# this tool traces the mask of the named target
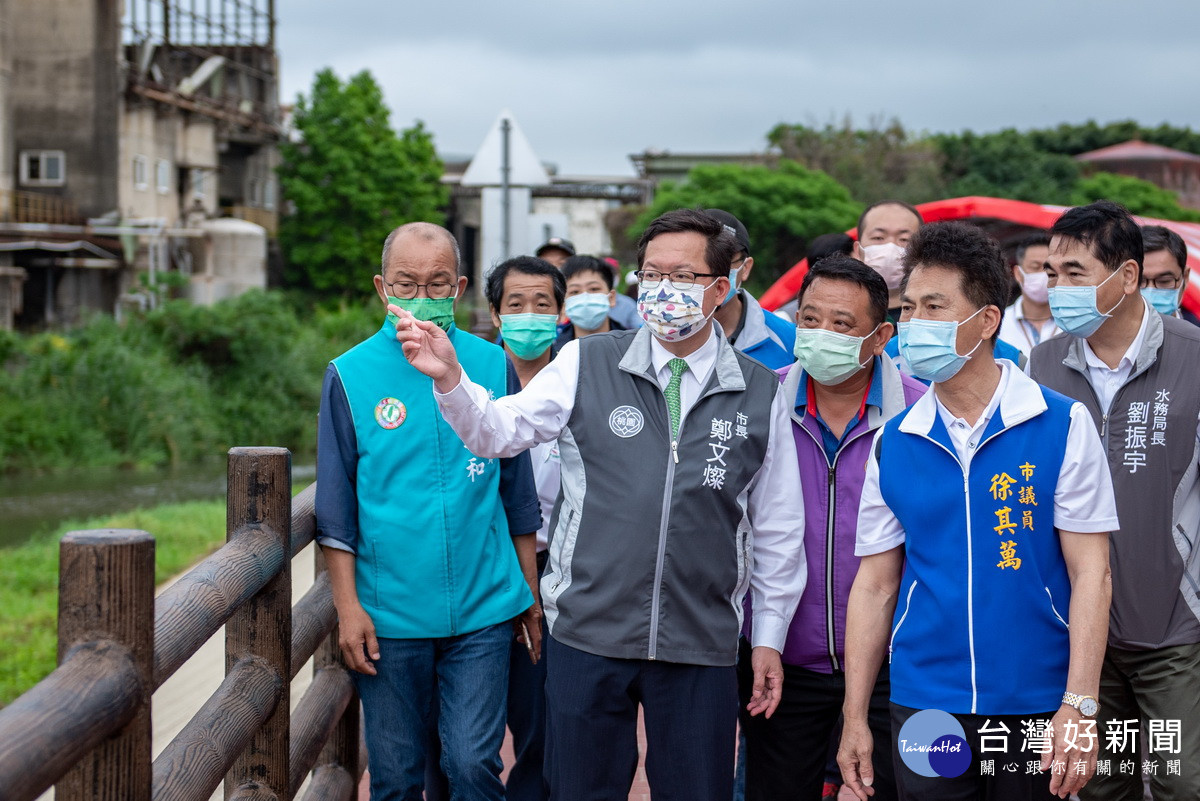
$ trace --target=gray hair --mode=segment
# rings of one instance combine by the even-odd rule
[[[391,231],[385,239],[383,246],[381,258],[381,275],[386,273],[386,269],[389,259],[391,248],[395,239],[402,234],[414,234],[427,241],[431,241],[441,237],[450,245],[453,254],[455,275],[461,275],[462,262],[461,251],[456,239],[446,228],[428,222],[410,222],[399,226]]]

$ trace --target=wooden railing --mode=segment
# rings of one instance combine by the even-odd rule
[[[83,220],[73,202],[57,195],[23,191],[0,190],[0,221],[10,222],[60,224],[81,224]]]
[[[77,531],[65,535],[60,544],[59,667],[0,713],[0,796],[7,801],[28,801],[54,784],[56,801],[202,801],[224,780],[226,801],[291,801],[309,773],[313,773],[303,801],[353,799],[364,767],[357,695],[340,658],[330,585],[318,547],[314,584],[293,608],[291,601],[291,559],[313,540],[315,483],[292,499],[290,453],[282,448],[234,448],[228,456],[227,544],[154,599],[154,537],[140,530]],[[226,629],[226,676],[221,685],[155,760],[151,760],[151,695],[223,625]],[[312,656],[314,678],[293,713],[289,711],[289,684]]]
[[[278,216],[276,212],[261,208],[242,205],[233,205],[223,209],[229,216],[254,223],[263,227],[271,237],[276,236],[278,224]]]

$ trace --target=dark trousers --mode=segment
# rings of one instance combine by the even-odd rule
[[[745,708],[750,698],[753,682],[749,645],[743,640],[739,657],[740,720],[746,736],[746,801],[819,801],[826,776],[826,766],[831,740],[837,730],[845,692],[844,673],[824,674],[793,665],[784,665],[783,693],[780,704],[770,719],[749,715]],[[890,687],[885,666],[875,687],[869,710],[869,721],[874,739],[873,765],[875,772],[873,801],[893,801],[897,798],[892,760],[891,714],[888,699]]]
[[[525,645],[514,640],[511,647],[507,708],[507,724],[512,736],[514,763],[506,781],[506,801],[546,801],[549,797],[549,786],[545,779],[544,758],[546,735],[546,711],[545,696],[548,632],[544,617],[542,623],[543,652],[538,663],[532,665]],[[546,552],[538,553],[539,576],[544,569]]]
[[[627,801],[638,762],[638,706],[642,706],[647,743],[646,774],[654,801],[729,801],[733,783],[737,695],[735,668],[698,666],[655,661],[618,659],[593,655],[562,644],[552,638],[548,642],[546,767],[552,798],[567,801]]]
[[[1024,721],[1033,719],[1050,720],[1057,711],[1025,715],[1004,715],[990,716],[963,714],[953,715],[963,727],[966,741],[971,753],[969,767],[962,775],[954,778],[922,776],[911,770],[900,757],[897,738],[905,721],[919,710],[892,704],[893,751],[899,797],[904,801],[1051,801],[1056,798],[1049,790],[1051,771],[1029,773],[1028,763],[1039,760],[1040,754],[1022,750]],[[981,729],[996,730],[1002,725],[1009,729],[1006,752],[983,752]],[[992,762],[994,775],[983,775],[982,764]]]

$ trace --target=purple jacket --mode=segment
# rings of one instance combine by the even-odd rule
[[[871,405],[845,438],[831,467],[822,444],[820,426],[811,414],[799,415],[792,406],[792,426],[800,470],[805,512],[805,551],[807,558],[808,581],[790,626],[781,661],[826,674],[843,669],[846,610],[850,591],[860,560],[854,554],[859,506],[866,465],[876,434],[886,422],[925,394],[930,387],[910,377],[902,375],[890,359],[876,359],[874,368],[881,371],[882,409]],[[805,374],[794,365],[778,370],[788,399],[795,399],[804,387]]]

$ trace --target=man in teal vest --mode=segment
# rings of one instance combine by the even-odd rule
[[[434,716],[451,799],[504,799],[499,752],[503,737],[509,653],[514,628],[528,640],[531,660],[540,654],[541,612],[536,597],[535,535],[541,515],[527,453],[508,459],[483,459],[472,454],[439,415],[431,394],[432,381],[410,366],[395,338],[394,320],[389,317],[378,333],[333,360],[326,374],[319,421],[317,518],[318,538],[327,560],[339,625],[340,646],[363,702],[372,799],[421,799],[425,775],[426,746]],[[379,297],[443,328],[477,379],[498,398],[513,390],[517,380],[502,349],[454,327],[454,300],[465,287],[457,244],[447,230],[423,222],[398,227],[383,244],[382,273],[373,279]]]

